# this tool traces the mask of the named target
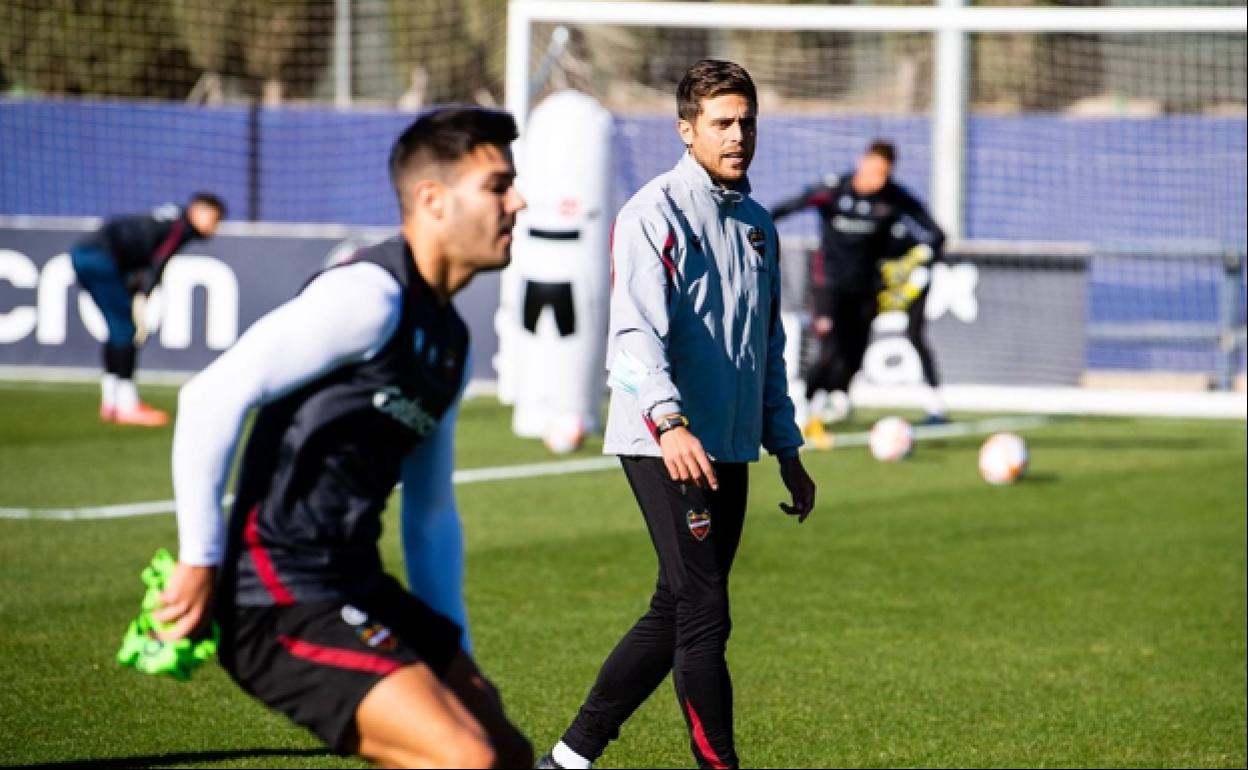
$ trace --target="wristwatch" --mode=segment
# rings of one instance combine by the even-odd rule
[[[678,427],[689,427],[689,421],[683,414],[675,413],[663,417],[656,425],[655,430],[656,438],[661,436],[668,431]]]

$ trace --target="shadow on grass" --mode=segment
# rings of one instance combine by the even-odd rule
[[[178,764],[219,762],[267,757],[281,758],[314,757],[337,757],[332,752],[322,748],[299,749],[295,748],[254,748],[248,749],[190,752],[179,752],[139,756],[70,760],[57,762],[23,765],[24,767],[45,769],[56,768],[87,768],[99,770],[110,770],[114,768],[135,768],[166,767]]]

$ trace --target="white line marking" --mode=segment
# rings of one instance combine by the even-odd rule
[[[953,422],[936,425],[917,425],[913,428],[915,441],[988,434],[998,432],[1040,428],[1055,421],[1054,417],[1038,416],[1018,416],[994,418],[973,422]],[[860,446],[867,446],[869,439],[869,432],[831,434],[832,449]]]
[[[0,508],[0,518],[18,519],[68,520],[121,518],[173,512],[173,501],[166,500],[126,504],[68,509],[40,509]]]
[[[619,460],[614,456],[518,465],[479,468],[454,471],[452,479],[454,484],[467,484],[498,480],[541,477],[542,476],[563,475],[612,469],[619,466]]]
[[[456,470],[451,480],[458,485],[504,480],[524,479],[602,471],[617,467],[619,462],[616,457],[596,457],[548,462]],[[88,520],[121,518],[172,513],[176,509],[173,499],[116,505],[55,509],[0,508],[0,519],[33,520]],[[916,440],[957,437],[1005,431],[1038,428],[1054,422],[1054,418],[1042,416],[1021,416],[996,418],[972,422],[956,422],[940,425],[914,427]],[[867,445],[869,432],[832,434],[833,449]]]

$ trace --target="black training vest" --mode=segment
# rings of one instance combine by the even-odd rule
[[[822,249],[828,285],[837,292],[874,294],[878,289],[877,260],[883,258],[892,227],[904,212],[900,205],[900,193],[890,179],[881,190],[869,196],[860,196],[852,186],[853,172],[845,172],[835,186],[826,188],[826,199],[819,206],[822,229]]]
[[[122,274],[153,267],[161,267],[175,253],[184,247],[189,241],[201,237],[188,222],[184,210],[171,205],[159,208],[154,213],[119,217],[108,221],[98,230],[83,240],[81,246],[102,249],[111,255]]]
[[[345,599],[371,592],[383,575],[378,545],[383,508],[400,477],[402,461],[415,445],[433,432],[456,398],[463,379],[469,337],[467,327],[451,304],[441,308],[418,272],[405,238],[397,237],[357,253],[350,262],[371,262],[385,268],[403,287],[403,305],[397,329],[382,349],[368,361],[344,366],[259,409],[245,452],[232,514],[223,592],[244,606]]]

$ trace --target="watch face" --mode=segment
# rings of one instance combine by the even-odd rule
[[[661,419],[657,426],[657,432],[661,434],[677,427],[684,427],[688,425],[687,419],[680,415],[668,415]]]

